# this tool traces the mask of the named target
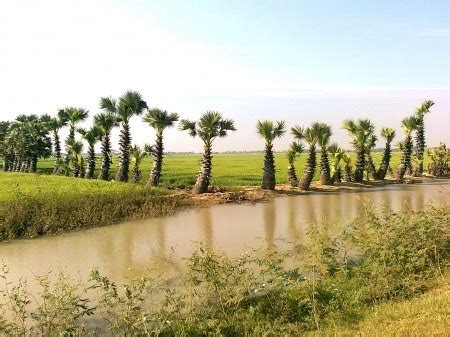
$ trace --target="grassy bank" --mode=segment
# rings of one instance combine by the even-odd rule
[[[213,155],[212,185],[221,187],[226,186],[257,186],[261,184],[263,161],[263,153],[241,153],[225,154],[219,153]],[[196,176],[200,166],[201,154],[168,154],[165,158],[163,169],[162,183],[166,185],[178,187],[192,186],[195,182]],[[275,163],[277,171],[277,184],[283,184],[287,183],[287,174],[288,162],[285,153],[275,153]],[[41,160],[38,164],[38,170],[43,173],[51,173],[53,168],[53,163],[52,159]],[[141,166],[144,181],[148,180],[151,164],[151,158],[146,157]],[[300,175],[306,165],[307,155],[303,152],[296,161],[296,169]],[[394,152],[391,164],[392,168],[397,168],[401,157],[400,152]],[[382,157],[382,152],[375,152],[373,155],[375,163],[378,167]],[[111,176],[114,176],[118,163],[118,159],[114,158],[114,163],[111,168],[112,172]],[[318,168],[316,171],[315,180],[319,178]],[[354,162],[355,153],[349,153]]]
[[[173,197],[168,197],[169,191],[165,189],[149,188],[139,185],[64,177],[17,173],[0,173],[0,240],[23,237],[33,237],[46,234],[52,234],[64,231],[86,228],[109,224],[126,218],[146,216],[156,216],[168,213],[174,210],[179,200]]]
[[[150,268],[147,274],[124,285],[117,285],[96,270],[92,271],[89,281],[78,283],[61,274],[54,282],[47,276],[38,278],[42,288],[38,299],[28,296],[26,281],[10,287],[0,307],[5,311],[0,318],[0,334],[85,334],[89,332],[100,334],[157,335],[295,335],[307,333],[338,334],[401,332],[408,335],[437,332],[447,333],[449,317],[448,309],[449,223],[450,209],[448,205],[428,206],[423,210],[414,212],[410,210],[396,213],[386,209],[376,211],[367,206],[363,215],[350,223],[336,225],[328,224],[314,224],[309,227],[302,242],[282,252],[273,249],[245,252],[238,258],[230,258],[222,253],[214,253],[201,244],[188,260],[186,268],[174,276],[168,277],[160,267]],[[1,276],[7,280],[7,271],[5,267]]]

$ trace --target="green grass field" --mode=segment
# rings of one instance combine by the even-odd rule
[[[216,153],[213,157],[212,186],[256,186],[261,183],[263,160],[263,153],[245,153],[223,154]],[[201,154],[167,154],[164,160],[162,184],[179,187],[194,185],[197,173],[200,167]],[[288,162],[285,153],[275,153],[275,161],[277,173],[276,179],[278,184],[286,183]],[[43,173],[51,173],[53,166],[53,160],[49,158],[38,163],[38,170]],[[151,158],[146,158],[143,162],[141,167],[144,182],[148,179],[151,166]],[[306,164],[307,154],[303,153],[296,159],[296,167],[299,177]],[[392,168],[397,168],[401,155],[399,152],[394,152],[391,164]],[[373,156],[376,166],[381,162],[382,152],[374,152]],[[118,162],[118,158],[114,158],[112,167],[112,177],[117,169]],[[315,179],[318,179],[319,173],[317,169]],[[349,154],[354,158],[354,153]],[[96,167],[99,168],[99,162]]]
[[[134,192],[146,191],[150,190],[143,185],[135,184],[120,183],[113,181],[107,181],[83,179],[76,179],[69,177],[46,175],[19,173],[8,173],[0,172],[0,203],[10,200],[15,197],[25,196],[36,197],[61,197],[68,196],[72,197],[88,195],[90,196],[107,194],[112,195],[124,194]],[[151,188],[152,194],[159,195],[166,194],[170,191],[160,188]]]

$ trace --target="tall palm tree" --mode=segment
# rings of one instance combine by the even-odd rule
[[[395,136],[395,130],[391,128],[385,127],[381,129],[381,133],[380,134],[383,139],[385,139],[385,147],[382,160],[379,168],[377,172],[376,177],[377,179],[382,180],[384,179],[387,173],[390,164],[391,154],[391,144]]]
[[[120,164],[116,176],[116,181],[128,181],[129,175],[131,136],[129,122],[132,116],[142,114],[147,107],[147,103],[142,99],[142,95],[136,91],[127,91],[117,100],[110,97],[102,97],[100,103],[100,107],[104,110],[116,115],[121,126],[119,145],[120,145]]]
[[[76,125],[81,122],[87,119],[89,113],[87,109],[76,107],[67,107],[57,113],[60,120],[66,120],[69,126],[69,134],[66,141],[66,144],[72,143],[72,141],[75,141],[75,135]],[[70,153],[70,148],[66,147],[66,162],[69,163],[71,158]]]
[[[371,151],[375,146],[378,139],[377,139],[376,135],[372,134],[368,138],[366,146],[366,154],[367,158],[366,169],[366,176],[369,181],[370,177],[374,179],[376,178],[376,170]]]
[[[82,128],[78,128],[77,131],[88,144],[88,155],[86,168],[84,174],[84,178],[92,179],[94,176],[96,160],[95,155],[95,145],[100,139],[101,134],[99,129],[95,125],[88,129]]]
[[[302,144],[297,141],[293,141],[295,142],[292,142],[286,154],[287,155],[288,163],[289,163],[288,170],[288,180],[291,186],[297,186],[298,184],[298,180],[295,167],[295,160],[298,155],[304,150],[303,144]]]
[[[264,164],[262,182],[261,188],[271,190],[275,189],[276,180],[275,177],[275,166],[273,152],[273,141],[277,138],[281,137],[286,133],[285,126],[285,122],[281,121],[275,122],[267,120],[258,121],[256,125],[258,135],[265,141],[265,149]]]
[[[320,123],[318,138],[318,142],[321,147],[320,170],[320,183],[324,185],[330,185],[331,183],[330,167],[328,153],[328,147],[329,143],[332,133],[330,125],[324,123]]]
[[[73,172],[73,176],[76,177],[80,177],[81,165],[80,165],[82,149],[83,149],[83,144],[81,141],[77,141],[72,139],[68,139],[66,144],[68,149],[70,150],[70,159],[72,164]]]
[[[101,166],[98,178],[104,180],[109,180],[109,174],[110,166],[112,162],[111,149],[111,132],[114,127],[118,126],[117,117],[112,113],[108,112],[104,112],[99,114],[94,117],[94,124],[98,130],[100,135],[101,143],[101,147],[102,157]]]
[[[418,120],[418,124],[416,132],[416,153],[418,162],[417,173],[418,175],[422,175],[423,171],[423,162],[426,143],[425,142],[425,133],[424,116],[431,111],[428,110],[436,103],[430,100],[426,100],[416,109],[415,114]]]
[[[410,116],[412,117],[407,117],[402,120],[402,127],[405,134],[405,138],[403,142],[402,149],[403,147],[403,153],[400,165],[399,174],[399,180],[402,181],[407,170],[411,164],[411,156],[413,149],[412,132],[417,129],[417,128],[420,123],[419,119],[415,116]]]
[[[58,117],[48,117],[42,116],[46,125],[49,131],[51,132],[53,140],[53,147],[54,163],[53,174],[60,174],[61,172],[62,159],[61,150],[61,142],[59,132],[63,127],[67,125],[68,121],[66,116],[61,109],[58,113]]]
[[[152,186],[158,186],[161,178],[162,167],[164,146],[163,145],[163,131],[169,127],[173,127],[175,122],[179,120],[179,115],[176,113],[168,113],[167,111],[155,108],[148,111],[146,115],[144,116],[143,121],[150,125],[156,132],[156,140],[151,152],[153,157],[153,162],[148,184]]]
[[[140,165],[147,154],[145,150],[140,147],[136,145],[135,145],[131,148],[130,152],[134,162],[132,181],[134,183],[139,183],[141,180],[142,173],[141,172]]]
[[[198,136],[202,141],[204,145],[204,151],[201,168],[198,174],[196,182],[193,191],[194,194],[207,193],[210,182],[212,165],[212,144],[217,137],[222,138],[227,136],[229,131],[235,131],[234,121],[230,119],[224,119],[220,113],[215,111],[207,111],[202,115],[198,121],[192,121],[185,119],[180,121],[179,129],[182,131],[187,131],[190,136],[194,137]]]
[[[352,138],[352,144],[355,149],[357,158],[356,158],[354,178],[354,181],[358,182],[362,182],[365,168],[366,164],[365,162],[366,146],[370,136],[374,133],[374,126],[369,119],[359,119],[355,121],[349,119],[344,121],[343,128],[348,131],[348,132]]]
[[[315,122],[309,127],[305,129],[299,126],[294,126],[291,130],[291,132],[298,141],[303,139],[307,142],[309,146],[307,162],[307,165],[304,171],[301,179],[299,183],[299,187],[304,190],[308,190],[312,181],[314,177],[316,166],[316,145],[319,139],[319,134],[322,128],[321,123]]]
[[[337,144],[338,143],[333,143],[328,146],[328,151],[331,161],[331,168],[330,172],[331,176],[331,184],[334,184],[334,182],[340,182],[342,174],[341,169],[340,162],[343,158],[344,152]]]

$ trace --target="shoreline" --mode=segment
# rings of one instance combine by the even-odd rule
[[[403,185],[407,186],[417,184],[428,183],[440,181],[450,181],[450,178],[437,178],[429,176],[423,176],[421,177],[409,177],[403,182],[393,179],[377,180],[363,181],[362,183],[346,182],[335,183],[334,185],[321,185],[318,181],[314,181],[309,190],[305,190],[285,184],[280,184],[276,185],[275,190],[264,190],[259,187],[253,186],[242,186],[236,191],[222,191],[207,193],[199,195],[193,195],[186,193],[186,196],[189,200],[190,204],[194,206],[208,207],[209,205],[231,203],[229,204],[252,203],[263,202],[277,197],[288,196],[294,196],[314,194],[346,193],[368,191],[388,186]]]
[[[341,182],[326,186],[322,185],[317,181],[312,182],[310,189],[306,191],[286,184],[278,184],[274,190],[265,190],[255,186],[246,186],[238,187],[233,190],[221,188],[206,194],[193,195],[187,190],[171,190],[170,194],[155,196],[150,195],[146,196],[138,193],[127,193],[113,196],[101,202],[94,197],[80,196],[75,199],[78,209],[69,211],[62,205],[55,200],[47,198],[27,198],[10,204],[11,209],[3,207],[9,213],[9,220],[0,225],[0,235],[4,231],[0,244],[22,239],[32,239],[47,236],[56,236],[63,233],[75,232],[96,227],[102,227],[121,223],[128,220],[147,219],[173,215],[187,208],[201,208],[221,204],[237,204],[265,202],[279,197],[320,194],[356,193],[366,191],[376,190],[388,186],[417,184],[450,181],[449,178],[424,177],[409,177],[402,183],[392,179],[364,181],[360,183]],[[14,226],[24,229],[21,234],[13,234]],[[21,215],[24,211],[27,215],[17,222],[17,215]],[[97,214],[93,220],[85,214]],[[115,212],[111,215],[111,204],[116,208]]]

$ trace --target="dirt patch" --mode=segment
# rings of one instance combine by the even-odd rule
[[[264,190],[259,187],[251,186],[244,186],[238,189],[232,191],[228,191],[224,189],[213,188],[212,192],[199,195],[192,195],[185,191],[181,194],[185,194],[187,203],[191,205],[204,206],[211,204],[238,203],[254,203],[271,199],[278,196],[301,195],[315,193],[332,193],[354,191],[360,191],[383,187],[388,185],[401,184],[398,180],[386,179],[384,180],[377,180],[363,181],[362,183],[348,182],[340,182],[333,185],[323,185],[316,181],[312,183],[310,189],[306,191],[297,187],[293,187],[287,184],[278,184],[274,191]],[[403,184],[415,184],[430,181],[435,181],[436,179],[432,177],[409,177],[404,179]]]

